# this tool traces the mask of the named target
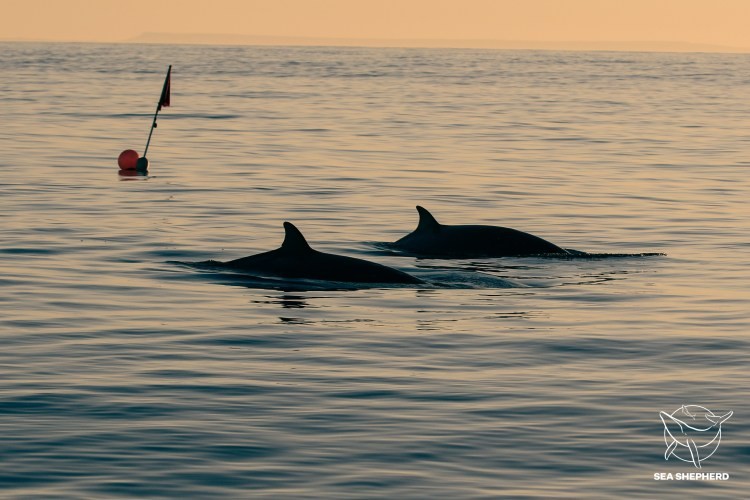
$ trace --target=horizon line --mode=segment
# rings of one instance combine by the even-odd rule
[[[199,45],[316,46],[347,47],[398,48],[463,48],[507,50],[611,51],[616,52],[698,52],[721,53],[750,53],[750,47],[739,47],[697,42],[673,41],[650,41],[646,40],[624,41],[609,40],[603,41],[570,40],[562,41],[538,40],[469,39],[461,38],[381,38],[359,37],[330,37],[204,33],[187,33],[145,32],[133,37],[117,41],[94,40],[25,38],[21,39],[14,38],[0,39],[0,42],[55,43],[152,44]]]

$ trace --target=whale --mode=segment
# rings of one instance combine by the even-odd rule
[[[520,256],[547,254],[569,255],[571,252],[532,234],[510,228],[486,225],[441,225],[427,209],[417,205],[419,223],[414,231],[393,243],[387,244],[390,248],[419,257],[456,258],[474,258]]]
[[[664,437],[667,448],[665,452],[665,461],[673,456],[681,460],[692,462],[696,468],[701,468],[701,462],[712,456],[721,442],[721,425],[733,415],[732,411],[722,415],[717,415],[705,408],[697,405],[684,405],[670,414],[661,410],[660,416],[664,426]],[[678,452],[678,448],[687,448],[690,455],[684,454],[684,459]]]
[[[210,264],[234,270],[245,271],[264,276],[269,275],[282,278],[361,283],[408,284],[419,284],[423,281],[404,272],[376,263],[361,259],[321,252],[312,248],[298,228],[289,222],[284,222],[285,235],[281,248],[225,262],[209,261]]]

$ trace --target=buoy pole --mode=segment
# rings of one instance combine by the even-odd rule
[[[142,170],[146,170],[148,167],[147,153],[154,130],[157,126],[157,119],[159,111],[165,106],[170,106],[171,82],[171,73],[172,65],[169,65],[167,73],[160,98],[157,105],[143,155],[138,161],[138,169]]]
[[[148,137],[146,145],[144,150],[143,157],[146,157],[147,153],[150,143],[152,137],[153,131],[157,126],[157,118],[158,114],[161,109],[161,102],[157,106],[153,119],[152,125]]]

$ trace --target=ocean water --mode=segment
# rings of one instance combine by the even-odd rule
[[[459,50],[0,43],[0,346],[0,498],[747,498],[750,491],[750,209],[750,55]],[[353,287],[252,279],[202,270],[183,263],[232,259],[280,246],[283,221],[295,222],[315,248],[387,264],[425,279],[425,285]],[[425,206],[443,223],[497,224],[532,232],[568,249],[619,256],[588,258],[417,259],[384,253],[377,242],[394,241],[417,226],[416,204]],[[654,473],[696,473],[694,465],[664,456],[666,446],[659,411],[671,413],[684,405],[700,405],[718,413],[735,412],[722,428],[722,442],[700,471],[729,473],[727,481],[655,481]],[[162,111],[151,147],[149,176],[119,176],[115,161],[121,149],[142,150],[168,63],[173,65],[172,106]]]

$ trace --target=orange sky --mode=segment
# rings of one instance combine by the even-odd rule
[[[750,48],[750,0],[225,0],[0,0],[0,39],[30,39],[96,41],[123,41],[145,32],[238,34],[311,37],[477,39],[548,41],[678,41]]]

